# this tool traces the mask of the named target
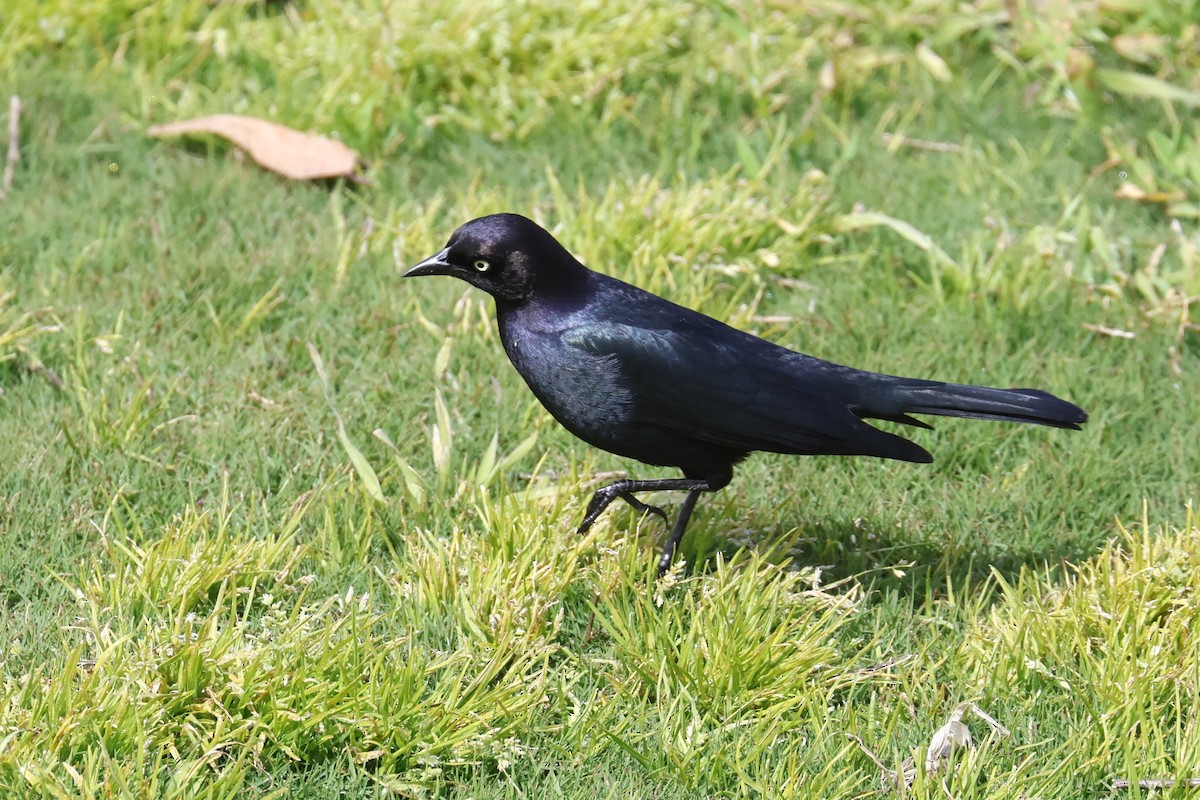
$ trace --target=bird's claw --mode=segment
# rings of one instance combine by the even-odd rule
[[[664,524],[668,524],[668,518],[666,513],[662,508],[642,502],[630,493],[624,492],[618,495],[623,499],[644,517],[648,514],[652,514],[657,516],[662,520]]]
[[[659,561],[657,569],[657,575],[660,579],[669,571],[674,553],[674,547],[665,547]]]

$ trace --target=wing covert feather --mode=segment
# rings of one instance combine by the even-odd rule
[[[614,359],[634,396],[635,412],[642,421],[723,446],[780,452],[827,452],[843,439],[851,450],[860,449],[863,430],[881,433],[860,422],[847,406],[822,388],[819,374],[798,378],[788,368],[789,357],[804,357],[751,336],[731,343],[700,330],[693,337],[673,330],[654,329],[613,322],[594,322],[571,328],[560,336],[565,345]]]

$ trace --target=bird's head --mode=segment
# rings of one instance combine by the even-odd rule
[[[442,250],[410,268],[403,276],[447,275],[459,278],[487,292],[500,301],[520,302],[531,296],[538,287],[552,284],[579,272],[583,267],[546,231],[531,220],[517,214],[505,213],[477,218],[462,225],[453,233]]]

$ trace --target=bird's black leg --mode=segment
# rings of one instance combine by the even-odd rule
[[[683,535],[700,493],[708,489],[708,483],[701,487],[692,488],[685,498],[675,524],[663,550],[658,566],[658,574],[660,578],[668,571],[675,551]]]
[[[620,480],[597,490],[590,502],[584,518],[578,530],[581,534],[586,532],[609,505],[618,498],[624,500],[643,514],[653,513],[659,516],[666,522],[666,513],[660,508],[644,503],[636,498],[632,493],[644,491],[688,491],[677,519],[665,546],[659,564],[659,576],[663,575],[669,567],[675,551],[683,535],[700,493],[704,491],[714,491],[712,484],[705,480],[681,478],[677,479],[643,480]]]

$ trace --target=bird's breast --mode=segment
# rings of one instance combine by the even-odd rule
[[[502,332],[502,339],[511,362],[536,396],[552,415],[571,432],[594,445],[612,449],[611,439],[632,419],[634,398],[613,358],[592,354],[564,345],[559,331],[539,329],[533,326],[512,326]]]

